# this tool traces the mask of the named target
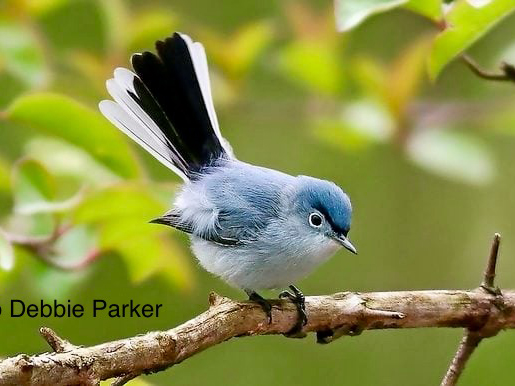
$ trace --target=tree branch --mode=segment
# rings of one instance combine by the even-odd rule
[[[213,293],[209,297],[210,306],[208,310],[191,320],[175,328],[166,331],[150,332],[146,334],[89,347],[76,346],[61,338],[49,328],[43,328],[39,331],[55,352],[30,356],[23,354],[0,361],[0,385],[98,385],[101,380],[117,378],[112,385],[120,386],[140,375],[160,371],[179,363],[208,348],[235,337],[271,334],[288,334],[296,323],[298,315],[297,308],[288,300],[271,300],[273,317],[271,324],[259,305],[253,302],[236,302]],[[309,332],[316,332],[318,343],[329,343],[343,336],[357,336],[364,330],[375,329],[438,327],[465,327],[466,332],[442,382],[443,386],[455,385],[469,357],[482,339],[496,335],[501,329],[515,329],[515,290],[500,290],[494,287],[495,269],[501,236],[496,233],[481,286],[474,290],[445,290],[378,292],[367,293],[347,292],[326,296],[311,296],[305,298],[308,321],[300,334],[294,337],[304,337]]]
[[[467,327],[456,353],[450,364],[448,369],[441,383],[441,386],[453,386],[457,384],[458,380],[464,369],[466,364],[474,351],[483,339],[489,337],[496,335],[500,330],[500,326],[491,326],[485,325],[480,328]],[[496,274],[496,266],[501,237],[499,233],[495,233],[482,283],[479,288],[495,297],[498,309],[503,309],[504,305],[503,303],[504,299],[500,290],[494,287],[494,282]]]
[[[237,302],[212,294],[210,308],[195,318],[175,328],[165,331],[155,332],[89,347],[76,347],[67,343],[62,351],[31,356],[23,354],[0,361],[0,384],[63,385],[91,384],[96,385],[99,381],[115,377],[131,377],[139,374],[156,372],[179,363],[208,348],[234,337],[270,334],[285,334],[294,326],[297,316],[296,307],[287,300],[273,300],[273,322],[269,324],[261,308],[251,302]],[[436,327],[464,327],[474,330],[515,328],[515,291],[502,291],[504,308],[499,308],[497,296],[480,290],[464,291],[435,290],[431,291],[415,291],[360,293],[351,292],[339,293],[329,296],[312,296],[305,298],[308,321],[303,332],[317,332],[325,338],[322,342],[327,343],[342,335],[353,335],[367,329]],[[53,348],[64,346],[50,343]]]
[[[500,81],[508,81],[515,82],[515,66],[507,62],[503,62],[500,67],[501,73],[495,73],[489,72],[481,68],[469,55],[463,54],[461,57],[470,70],[479,77],[487,80]]]

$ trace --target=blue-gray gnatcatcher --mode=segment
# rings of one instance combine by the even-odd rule
[[[306,176],[292,176],[273,170],[248,164],[236,159],[229,144],[221,135],[212,99],[206,55],[202,44],[193,41],[186,35],[176,33],[171,37],[156,43],[157,55],[150,52],[133,55],[131,60],[134,73],[124,68],[114,70],[114,79],[107,80],[107,88],[114,101],[104,100],[99,105],[101,112],[117,127],[185,181],[176,198],[173,208],[152,222],[168,225],[190,234],[193,252],[205,269],[246,292],[250,298],[261,305],[271,321],[271,304],[254,291],[260,289],[283,288],[308,274],[337,251],[342,246],[352,252],[357,252],[347,237],[350,228],[352,208],[349,198],[335,183]],[[292,293],[285,291],[280,296],[290,298],[297,306],[300,315],[298,324],[306,322],[303,294],[291,284]]]

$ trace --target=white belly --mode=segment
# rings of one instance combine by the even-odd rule
[[[220,277],[231,285],[242,289],[255,290],[262,289],[283,288],[303,278],[313,271],[317,266],[324,262],[340,248],[339,244],[322,236],[318,239],[303,243],[296,242],[286,246],[278,253],[271,255],[266,252],[266,246],[223,246],[192,236],[192,250],[202,266],[208,271]]]

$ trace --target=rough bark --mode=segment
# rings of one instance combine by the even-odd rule
[[[89,347],[78,347],[60,338],[50,329],[42,329],[41,333],[55,351],[31,356],[23,354],[3,360],[0,364],[0,385],[96,385],[101,380],[118,377],[117,385],[140,374],[159,371],[176,364],[208,348],[234,337],[269,334],[287,334],[295,325],[297,314],[296,307],[287,300],[273,300],[273,321],[269,325],[265,315],[259,306],[250,302],[237,302],[212,294],[210,298],[210,308],[195,318],[175,328],[165,331],[155,332]],[[343,335],[355,335],[368,329],[439,327],[459,327],[476,332],[483,337],[494,335],[502,329],[515,328],[515,289],[494,293],[479,289],[470,291],[458,290],[411,291],[362,293],[347,292],[326,296],[312,296],[305,298],[308,321],[302,333],[316,332],[318,343],[328,343]]]

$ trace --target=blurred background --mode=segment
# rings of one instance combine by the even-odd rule
[[[171,229],[146,223],[167,208],[180,180],[124,137],[98,113],[97,103],[107,96],[104,85],[116,66],[128,66],[131,53],[153,49],[153,43],[179,29],[206,45],[215,103],[223,133],[240,159],[296,175],[305,174],[335,181],[351,195],[355,213],[350,237],[361,253],[357,257],[342,251],[298,285],[308,295],[350,290],[361,291],[472,288],[479,284],[494,231],[503,234],[497,284],[504,288],[515,288],[515,83],[481,80],[458,59],[442,69],[441,51],[435,52],[435,37],[444,26],[440,0],[435,15],[416,11],[414,6],[379,12],[345,24],[345,1],[340,2],[339,26],[346,31],[337,33],[333,3],[328,1],[88,0],[4,0],[0,2],[0,302],[0,357],[48,350],[37,329],[45,324],[75,344],[88,345],[178,325],[205,310],[210,290],[240,300],[246,296],[200,269],[190,251],[187,237]],[[166,371],[131,382],[135,385],[311,385],[322,381],[327,385],[438,385],[463,331],[446,329],[414,330],[372,331],[325,346],[315,344],[313,335],[300,341],[276,336],[236,339],[212,348]],[[135,302],[164,304],[160,318],[9,318],[6,311],[12,298],[33,302],[44,300],[89,304],[98,297],[112,303]],[[462,385],[504,385],[512,383],[515,336],[510,330],[484,342],[473,357],[462,378]],[[515,13],[496,22],[480,39],[470,38],[468,53],[482,66],[495,72],[502,61],[515,63]],[[474,3],[457,0],[456,8]]]

